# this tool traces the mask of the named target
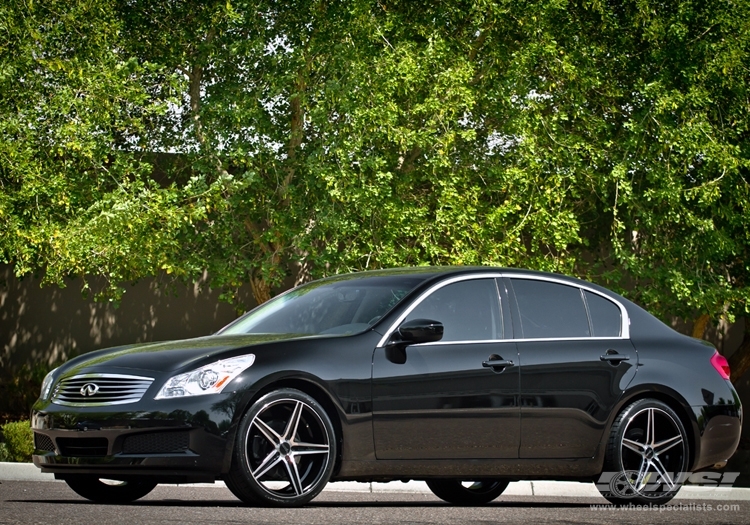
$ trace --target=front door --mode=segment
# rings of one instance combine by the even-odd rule
[[[496,280],[492,278],[473,278],[450,283],[428,292],[404,320],[429,319],[444,323],[444,338],[439,342],[413,345],[406,348],[406,363],[399,364],[389,360],[386,349],[382,347],[375,349],[373,368],[373,427],[377,459],[518,458],[519,434],[519,372],[516,345],[512,340],[504,340],[505,328]]]

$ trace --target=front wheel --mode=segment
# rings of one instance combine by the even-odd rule
[[[336,456],[336,441],[333,426],[326,412],[316,400],[301,391],[293,389],[279,389],[264,396],[252,405],[239,424],[231,468],[225,479],[228,488],[245,503],[281,507],[294,507],[304,505],[320,493],[330,479]]]
[[[487,480],[465,481],[450,479],[433,479],[426,482],[431,491],[438,497],[449,503],[457,505],[484,505],[496,499],[507,487],[510,482],[501,480]]]
[[[652,399],[641,399],[626,407],[618,416],[612,428],[605,459],[605,470],[596,486],[606,499],[617,505],[640,504],[662,505],[671,500],[681,488],[682,476],[687,470],[689,458],[689,445],[685,429],[678,415],[665,403]]]
[[[96,477],[88,476],[78,476],[65,479],[66,482],[71,489],[81,496],[85,498],[98,503],[113,504],[126,504],[143,497],[149,493],[156,487],[157,483],[149,481],[139,480],[126,481],[104,480]]]

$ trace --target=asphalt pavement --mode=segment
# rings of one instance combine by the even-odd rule
[[[145,497],[129,505],[103,505],[90,502],[78,496],[62,482],[28,481],[0,481],[0,524],[36,524],[73,525],[89,524],[128,525],[157,523],[161,525],[251,524],[362,525],[408,524],[413,525],[486,525],[494,523],[513,523],[596,524],[609,523],[641,525],[646,524],[704,525],[729,524],[747,525],[750,521],[750,502],[722,500],[680,500],[663,507],[622,509],[609,504],[602,497],[518,496],[504,494],[489,505],[470,507],[457,507],[444,503],[431,494],[420,492],[378,492],[337,490],[335,483],[304,508],[282,509],[249,507],[238,500],[224,486],[184,486],[161,485]]]
[[[600,495],[593,483],[564,482],[554,481],[520,481],[510,483],[502,496],[510,496],[548,498],[589,498],[603,504],[607,502]],[[345,492],[379,494],[431,494],[425,483],[420,481],[410,481],[406,483],[397,481],[388,483],[336,482],[327,484],[324,492]],[[673,501],[688,500],[697,500],[746,501],[750,500],[750,488],[710,487],[684,486]],[[41,473],[40,469],[29,463],[0,463],[0,481],[26,481],[55,482],[54,475]],[[214,484],[195,484],[183,486],[214,488],[225,488],[224,482],[219,481]]]

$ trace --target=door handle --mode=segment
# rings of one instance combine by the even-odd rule
[[[509,366],[513,366],[513,361],[504,359],[500,356],[494,354],[490,356],[488,360],[482,362],[482,366],[486,368],[491,368],[495,371],[501,371],[505,368]]]
[[[599,357],[601,361],[607,361],[611,363],[616,365],[623,361],[626,361],[630,359],[628,355],[620,354],[614,351],[610,350],[605,354]]]

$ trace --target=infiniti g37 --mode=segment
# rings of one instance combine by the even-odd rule
[[[510,481],[547,479],[596,482],[603,496],[615,503],[665,503],[679,490],[681,473],[723,466],[738,446],[743,412],[724,358],[708,343],[680,335],[635,304],[597,285],[560,275],[515,269],[422,267],[357,273],[328,278],[300,286],[263,304],[211,336],[187,340],[133,345],[95,351],[72,359],[49,374],[31,414],[35,441],[34,463],[92,501],[125,503],[144,496],[158,484],[223,481],[238,498],[251,505],[300,506],[315,498],[329,481],[424,480],[435,495],[453,504],[484,504],[499,496]]]

